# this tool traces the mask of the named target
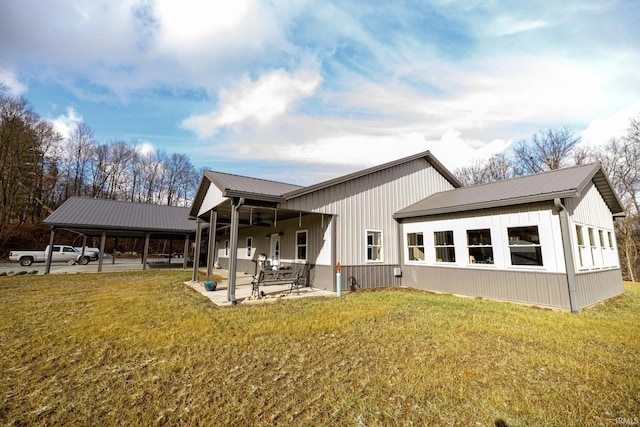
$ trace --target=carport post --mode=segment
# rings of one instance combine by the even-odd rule
[[[102,272],[103,262],[106,238],[106,230],[103,230],[102,232],[100,248],[99,252],[98,269],[98,273]]]
[[[239,209],[244,203],[244,198],[240,198],[239,200],[233,200],[231,208],[231,218],[230,241],[229,266],[229,271],[227,295],[227,301],[235,304],[236,300],[235,293],[236,280],[237,260],[238,233],[239,223]]]
[[[208,241],[207,260],[207,276],[211,276],[213,272],[214,257],[216,232],[217,224],[217,211],[212,210],[210,214],[209,235]]]
[[[194,259],[193,268],[192,281],[194,282],[198,281],[198,274],[200,251],[201,240],[202,228],[202,221],[198,218],[196,221],[196,234],[195,238]]]
[[[144,246],[142,264],[143,262],[143,270],[146,270],[147,265],[147,261],[149,245],[150,237],[150,233],[147,232],[145,236],[145,241]]]
[[[189,235],[185,235],[185,239],[183,255],[183,269],[185,269],[187,268],[188,258],[189,240],[190,242]]]
[[[51,265],[53,248],[54,243],[55,239],[56,229],[55,227],[52,227],[50,236],[49,249],[46,260],[45,270],[44,274],[49,274]]]

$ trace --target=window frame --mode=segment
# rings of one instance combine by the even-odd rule
[[[542,252],[542,245],[540,241],[540,229],[538,225],[529,225],[525,226],[507,227],[507,235],[510,265],[517,268],[528,267],[544,267],[544,258]],[[536,258],[540,262],[537,264],[522,264],[513,262],[513,256],[514,254],[513,249],[517,249],[520,248],[535,248]],[[517,244],[512,242],[511,230],[524,229],[530,229],[535,227],[537,239],[537,243]]]
[[[407,262],[426,262],[426,257],[424,239],[424,232],[418,231],[416,232],[412,232],[406,233],[407,260]],[[421,248],[422,259],[412,259],[412,255],[417,248],[419,252]],[[411,238],[412,235],[415,236],[415,244],[411,244],[412,239]],[[420,236],[422,241],[419,245],[418,236]]]
[[[575,224],[575,230],[576,242],[578,250],[579,266],[581,268],[585,268],[584,261],[583,253],[586,249],[584,241],[584,234],[583,232],[584,226],[579,224]]]
[[[307,260],[308,248],[308,230],[304,229],[306,230],[298,230],[296,231],[296,235],[295,246],[296,250],[295,252],[296,260],[305,261]],[[304,248],[304,258],[299,257],[299,254],[300,248]],[[299,241],[299,237],[300,235],[304,235],[304,244],[300,244]]]
[[[466,230],[467,242],[468,263],[471,265],[477,264],[486,265],[495,265],[495,260],[493,250],[492,237],[491,228],[482,228],[480,229],[470,229]],[[487,230],[489,238],[489,243],[471,244],[470,237],[470,233],[477,232],[485,232]],[[480,252],[484,252],[485,248],[490,250],[490,257],[486,257],[483,253],[483,260],[479,261],[471,252],[472,250],[482,249]],[[473,255],[475,262],[470,261]],[[489,260],[487,263],[487,259]]]
[[[365,257],[366,263],[379,263],[384,262],[383,245],[383,234],[382,230],[370,229],[365,229]],[[379,235],[379,244],[369,244],[369,235]],[[376,259],[370,258],[370,248],[378,248],[377,254],[380,256]]]
[[[435,262],[441,264],[451,264],[456,263],[456,256],[455,237],[454,230],[442,230],[438,231],[434,231],[433,234],[434,249],[435,255]],[[450,259],[444,260],[444,257],[438,257],[438,249],[445,250],[444,254],[449,255],[448,250],[450,248],[452,249],[453,259],[449,260]],[[440,235],[446,237],[440,240],[445,242],[445,244],[438,244],[438,236]],[[450,243],[449,242],[448,236],[451,236]]]

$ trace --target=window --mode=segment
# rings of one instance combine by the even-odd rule
[[[423,233],[408,233],[407,236],[408,256],[408,260],[413,261],[425,261],[425,251],[424,244]]]
[[[595,255],[597,247],[593,228],[588,228],[588,232],[590,247],[592,266],[596,266],[596,260]]]
[[[247,257],[250,258],[251,258],[252,254],[252,237],[247,237],[246,241],[247,253]]]
[[[367,230],[367,261],[382,261],[382,232],[380,231]]]
[[[478,230],[467,230],[467,240],[469,255],[469,263],[493,264],[493,253],[491,243],[491,236],[490,229],[482,229]]]
[[[576,225],[576,238],[578,246],[578,250],[580,267],[583,267],[584,265],[583,253],[585,249],[583,233],[583,227],[579,225]]]
[[[609,230],[608,235],[609,248],[613,249],[614,248],[613,243],[612,231],[611,233]]]
[[[225,240],[225,246],[224,255],[227,256],[229,255],[229,240]]]
[[[538,226],[529,226],[525,227],[518,227],[508,228],[508,238],[511,260],[511,265],[526,265],[541,266],[543,265],[541,248],[538,229]]]
[[[604,259],[605,261],[605,253],[606,245],[604,235],[604,231],[602,230],[598,230],[599,242],[599,258],[603,266],[605,264]]]
[[[301,231],[296,231],[296,259],[301,260],[307,260],[307,230]]]
[[[436,252],[436,262],[455,262],[456,259],[455,254],[453,231],[439,231],[434,233],[434,244]]]

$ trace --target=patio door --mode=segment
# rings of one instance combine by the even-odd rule
[[[271,265],[278,266],[280,262],[280,256],[281,246],[280,235],[276,233],[270,235],[270,253],[269,257]]]

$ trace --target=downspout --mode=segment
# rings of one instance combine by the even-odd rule
[[[236,304],[235,290],[236,284],[237,254],[239,219],[239,209],[245,202],[245,198],[239,198],[236,205],[232,202],[231,217],[230,246],[229,273],[227,295],[227,301]]]
[[[572,252],[571,232],[568,215],[567,211],[560,198],[554,198],[554,205],[558,210],[560,221],[561,235],[563,247],[567,277],[569,296],[570,306],[572,313],[578,313],[579,309],[577,300],[575,280],[576,274],[573,251]]]

